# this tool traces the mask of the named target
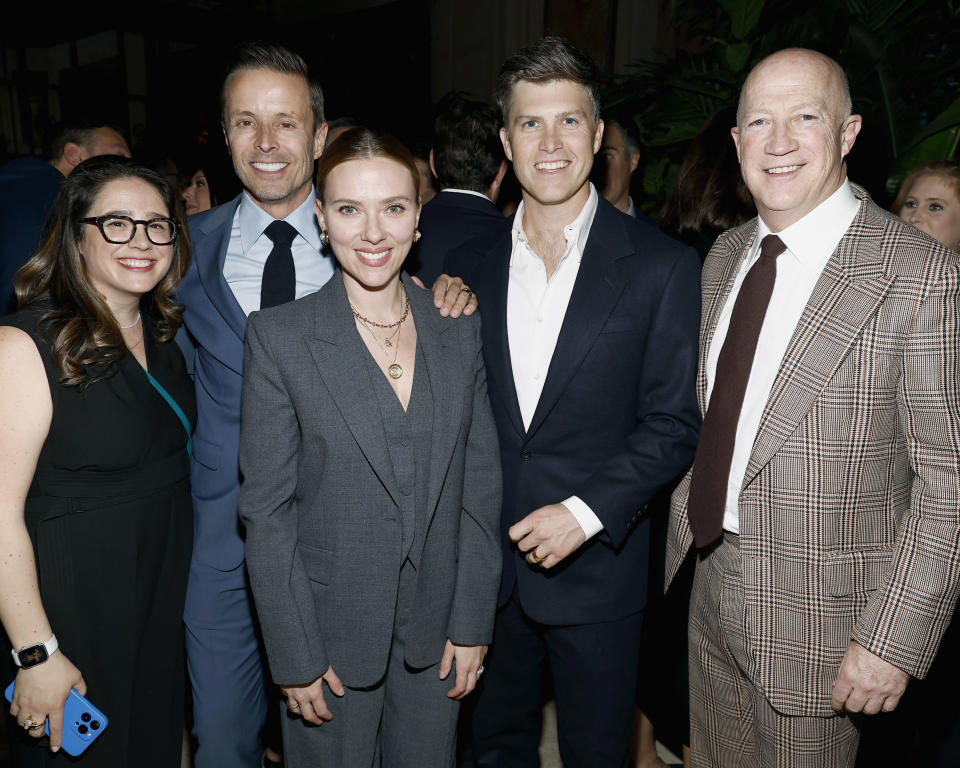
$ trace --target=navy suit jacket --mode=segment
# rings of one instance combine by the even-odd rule
[[[504,497],[501,523],[505,562],[499,604],[507,602],[515,588],[526,615],[549,626],[613,621],[640,610],[645,606],[648,565],[648,522],[642,519],[642,510],[657,490],[680,474],[693,459],[700,419],[695,387],[700,307],[699,260],[694,251],[621,213],[601,198],[544,386],[529,429],[524,429],[515,388],[506,326],[506,306],[512,239],[509,230],[495,241],[475,241],[447,258],[446,273],[460,275],[477,294],[483,319],[483,339],[489,394],[500,441]],[[552,570],[530,566],[510,541],[506,529],[538,507],[560,501],[577,494],[599,517],[605,529]]]
[[[240,481],[238,464],[242,370],[246,316],[223,276],[223,268],[235,213],[240,203],[239,196],[230,202],[190,217],[188,221],[193,248],[193,259],[186,277],[178,293],[178,298],[184,305],[184,326],[194,349],[193,369],[196,387],[198,419],[193,439],[194,450],[191,465],[191,479],[195,521],[194,558],[221,570],[232,570],[244,561],[244,544],[240,532],[237,503]]]
[[[418,227],[423,237],[414,248],[408,260],[407,271],[418,276],[428,288],[444,270],[444,261],[447,255],[469,241],[482,236],[491,237],[509,231],[509,222],[490,200],[474,195],[451,191],[442,191],[422,208]]]

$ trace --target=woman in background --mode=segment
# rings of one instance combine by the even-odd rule
[[[10,712],[23,730],[13,740],[15,766],[63,765],[53,755],[62,741],[64,701],[73,687],[107,715],[110,725],[81,757],[85,768],[166,767],[179,764],[183,723],[184,675],[182,615],[192,543],[192,521],[188,451],[195,411],[193,388],[174,338],[182,314],[173,294],[189,262],[189,247],[174,216],[175,198],[167,183],[155,172],[126,159],[104,156],[81,162],[62,184],[40,252],[19,271],[16,286],[19,311],[0,320],[0,599],[0,619],[19,666]],[[45,740],[43,724],[49,717],[50,738]]]
[[[891,210],[901,218],[925,232],[952,250],[960,252],[960,161],[938,161],[915,168],[903,184]]]

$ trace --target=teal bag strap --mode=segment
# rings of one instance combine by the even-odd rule
[[[149,372],[143,369],[150,383],[164,399],[177,416],[185,430],[187,437],[187,448],[188,456],[192,458],[193,452],[193,447],[190,424],[187,417],[181,408],[173,398]]]

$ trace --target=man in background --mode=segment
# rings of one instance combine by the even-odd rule
[[[49,132],[45,142],[43,159],[31,156],[17,158],[0,167],[0,315],[13,310],[15,274],[36,252],[41,243],[47,218],[64,178],[81,162],[91,157],[103,155],[116,155],[130,157],[131,153],[123,136],[109,126],[86,123],[61,124]]]
[[[429,286],[442,273],[445,257],[464,243],[481,236],[496,236],[507,231],[509,225],[495,205],[507,166],[499,136],[500,117],[493,108],[482,102],[468,99],[458,92],[452,92],[441,100],[435,122],[435,140],[429,156],[431,170],[436,177],[441,190],[431,201],[423,206],[419,226],[423,238],[413,249],[409,270]]]

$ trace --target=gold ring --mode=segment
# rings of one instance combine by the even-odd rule
[[[288,710],[293,711],[297,711],[300,709],[300,705],[298,702],[294,702],[294,704],[287,704]]]
[[[534,560],[538,566],[545,558],[545,556],[538,556],[538,547],[537,545],[531,553]]]
[[[38,722],[33,720],[32,717],[28,716],[21,726],[26,730],[34,730],[45,725],[42,721]]]
[[[473,293],[471,289],[466,286],[464,286],[460,289],[462,293],[467,293],[468,295]]]

